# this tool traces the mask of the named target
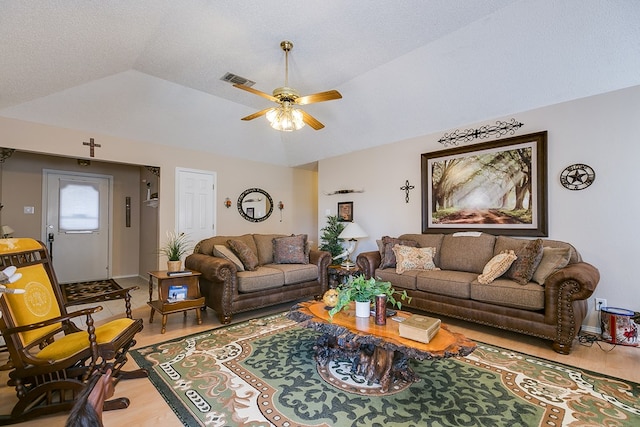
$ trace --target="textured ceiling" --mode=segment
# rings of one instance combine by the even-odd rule
[[[402,1],[372,0],[368,2],[280,0],[243,1],[197,0],[33,1],[0,0],[0,116],[169,145],[183,146],[225,155],[297,167],[328,157],[548,105],[640,84],[640,2],[633,0],[517,0],[406,0]],[[253,88],[269,93],[284,82],[284,55],[278,44],[285,39],[294,43],[289,66],[289,84],[304,95],[332,89],[340,90],[344,99],[303,107],[327,126],[318,132],[306,127],[297,132],[281,133],[271,129],[264,118],[243,122],[240,118],[272,105],[270,101],[240,90],[219,79],[228,71],[257,82]]]

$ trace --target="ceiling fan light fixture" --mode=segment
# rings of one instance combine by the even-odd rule
[[[271,127],[280,131],[289,132],[300,129],[306,125],[303,120],[303,116],[300,110],[292,108],[290,105],[281,105],[283,106],[272,108],[266,113],[266,117],[269,122]]]

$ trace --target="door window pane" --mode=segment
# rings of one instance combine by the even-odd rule
[[[99,192],[97,183],[60,180],[59,215],[59,232],[76,231],[98,231],[99,225]]]

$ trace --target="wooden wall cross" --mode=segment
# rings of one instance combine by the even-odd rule
[[[96,144],[94,141],[94,138],[90,138],[90,142],[83,142],[83,145],[91,147],[90,148],[90,157],[94,157],[95,153],[94,151],[95,147],[101,148],[100,147],[102,146],[100,144]]]

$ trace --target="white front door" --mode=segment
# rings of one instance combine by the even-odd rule
[[[177,196],[176,204],[177,232],[186,234],[195,246],[200,240],[215,236],[215,208],[216,204],[215,188],[216,174],[213,172],[176,168]]]
[[[110,264],[110,241],[109,236],[110,224],[112,176],[45,170],[43,174],[44,184],[43,206],[44,224],[43,240],[50,250],[56,275],[60,283],[99,280],[111,277]]]

